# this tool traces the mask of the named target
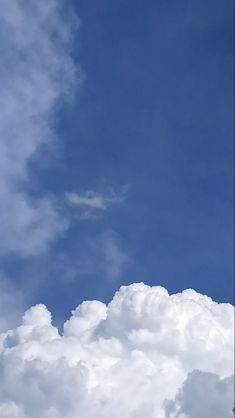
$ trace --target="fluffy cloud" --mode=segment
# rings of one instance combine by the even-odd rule
[[[23,317],[22,325],[1,335],[0,352],[0,416],[12,418],[108,418],[184,418],[207,417],[214,413],[216,404],[221,415],[226,417],[231,409],[231,379],[233,359],[233,307],[228,304],[217,304],[208,297],[199,294],[192,290],[187,290],[180,294],[170,295],[161,287],[150,287],[143,284],[134,284],[127,287],[122,287],[107,306],[99,301],[84,302],[72,313],[72,317],[64,324],[64,330],[62,336],[51,322],[51,315],[44,305],[37,305],[28,310]]]
[[[167,418],[181,418],[185,417],[196,418],[206,418],[210,417],[217,418],[225,417],[229,418],[232,408],[229,406],[233,405],[234,399],[234,387],[233,376],[221,379],[217,374],[207,373],[196,370],[190,373],[184,384],[182,389],[180,389],[174,401],[166,402],[166,413]]]
[[[23,0],[1,0],[0,29],[1,53],[0,76],[0,105],[1,109],[0,120],[0,215],[1,219],[0,242],[0,254],[14,253],[23,257],[44,251],[50,243],[68,227],[67,223],[53,199],[46,196],[42,197],[34,197],[29,193],[31,178],[29,168],[29,164],[43,146],[51,146],[55,140],[54,125],[54,111],[60,100],[71,91],[75,78],[75,69],[69,53],[70,49],[71,25],[63,19],[61,11],[61,2],[56,0],[43,0],[39,1]]]

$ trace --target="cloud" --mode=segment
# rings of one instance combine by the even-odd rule
[[[229,418],[234,400],[234,386],[233,377],[221,378],[215,374],[203,372],[196,370],[189,374],[181,389],[179,391],[174,401],[166,402],[166,418],[199,418],[206,418],[210,417],[217,418],[225,417]]]
[[[0,272],[0,332],[5,331],[11,327],[16,326],[17,323],[20,316],[24,310],[26,306],[24,302],[24,298],[21,291],[15,287],[11,286],[10,281],[6,278],[4,274]]]
[[[121,288],[108,305],[98,301],[90,301],[84,302],[72,312],[72,317],[64,325],[64,331],[61,336],[51,322],[51,315],[44,305],[37,305],[29,309],[22,318],[22,325],[1,335],[0,342],[0,410],[3,417],[26,418],[99,418],[163,418],[174,417],[195,418],[196,411],[203,413],[209,409],[209,398],[220,407],[219,411],[226,414],[233,406],[225,404],[231,402],[231,379],[233,360],[233,307],[228,304],[217,304],[208,297],[199,294],[192,290],[169,296],[168,292],[162,287],[150,287],[141,283]],[[200,407],[196,406],[196,400],[200,401]],[[216,408],[212,404],[212,412]]]
[[[105,278],[109,278],[109,280],[118,280],[121,276],[126,265],[130,260],[129,256],[124,252],[119,241],[117,236],[112,233],[107,234],[103,234],[100,238],[98,244],[103,256],[103,261],[101,264],[101,270],[103,270]]]
[[[70,55],[71,36],[73,24],[68,23],[62,12],[62,3],[58,0],[43,0],[38,2],[22,0],[3,1],[1,3],[0,26],[1,54],[0,75],[0,105],[1,109],[0,122],[0,214],[1,220],[0,243],[0,254],[7,254],[11,253],[25,257],[45,251],[50,244],[65,231],[68,225],[54,199],[47,196],[32,196],[29,191],[31,186],[32,178],[29,165],[35,157],[43,158],[39,151],[44,146],[49,147],[54,144],[56,137],[54,128],[56,108],[62,99],[70,94],[76,78],[76,71]]]
[[[80,217],[84,219],[88,218],[89,219],[96,216],[98,213],[102,212],[115,205],[122,203],[125,199],[128,186],[127,185],[122,187],[120,193],[117,193],[112,190],[107,193],[93,191],[91,190],[85,191],[84,193],[70,192],[65,192],[65,198],[66,202],[69,206],[74,207],[80,209]]]
[[[87,191],[82,195],[77,193],[71,192],[72,193],[67,192],[65,195],[67,203],[73,206],[82,207],[86,207],[94,209],[104,210],[113,205],[114,204],[118,203],[123,200],[122,199],[121,197],[114,194],[110,195],[111,196],[106,196],[101,193],[92,191]]]
[[[82,241],[77,253],[75,255],[61,254],[57,254],[53,263],[53,276],[62,278],[62,280],[67,281],[82,279],[87,279],[96,280],[96,279],[115,282],[121,278],[127,265],[131,262],[131,257],[126,253],[122,247],[122,243],[118,235],[111,231],[87,238]]]

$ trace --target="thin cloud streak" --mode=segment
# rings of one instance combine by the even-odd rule
[[[95,191],[93,190],[88,190],[82,193],[74,192],[65,192],[65,202],[70,208],[78,209],[80,218],[85,219],[94,218],[103,212],[104,212],[114,206],[122,204],[125,200],[127,196],[127,192],[129,188],[129,185],[124,185],[121,189],[119,193],[114,191],[112,189],[106,192]]]

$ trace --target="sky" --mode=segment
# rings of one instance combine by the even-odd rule
[[[195,2],[182,0],[179,4],[174,2],[154,1],[141,2],[79,1],[74,4],[81,21],[80,29],[77,33],[76,56],[84,74],[78,101],[72,109],[67,107],[60,121],[60,132],[64,145],[65,170],[56,170],[56,176],[51,175],[50,187],[53,191],[60,175],[60,188],[104,190],[109,187],[119,190],[125,185],[129,186],[124,204],[111,210],[96,223],[79,225],[69,241],[73,251],[77,252],[76,246],[86,238],[110,231],[117,234],[122,250],[130,259],[118,276],[118,282],[133,282],[133,277],[150,284],[162,284],[172,291],[178,291],[189,286],[220,301],[231,301],[233,292],[233,20],[233,1],[201,1]],[[43,187],[48,186],[46,174]]]
[[[39,418],[93,418],[142,418],[147,415],[151,418],[207,418],[212,406],[215,418],[228,413],[232,397],[232,308],[234,289],[234,209],[233,50],[233,2],[220,0],[145,1],[45,0],[0,0],[0,108],[0,333],[0,418],[32,418],[32,407]],[[225,395],[202,403],[204,390]],[[112,400],[117,387],[124,387],[117,399]],[[141,370],[139,381],[132,382],[136,370]],[[75,390],[65,391],[72,378]],[[132,395],[140,391],[141,395],[138,403]],[[29,397],[27,390],[31,378],[33,383]],[[170,387],[166,394],[160,380]],[[160,396],[151,401],[157,390]],[[47,397],[50,390],[52,395],[49,404]],[[172,369],[172,382],[167,381]],[[14,390],[10,381],[16,381]]]
[[[3,270],[22,286],[40,271],[40,289],[35,291],[35,301],[46,302],[56,314],[61,311],[69,312],[78,298],[107,300],[120,285],[140,281],[154,285],[161,284],[172,292],[192,288],[209,295],[218,301],[232,301],[233,293],[233,3],[216,0],[213,4],[209,1],[181,1],[179,5],[174,2],[155,1],[139,2],[81,1],[71,1],[63,12],[74,16],[66,18],[73,21],[66,60],[58,64],[65,84],[71,83],[66,97],[58,97],[64,93],[57,91],[58,99],[56,104],[52,103],[54,118],[45,129],[53,129],[53,144],[47,140],[41,146],[42,151],[27,160],[30,182],[27,188],[28,195],[52,196],[61,206],[66,193],[77,193],[81,195],[91,192],[112,200],[105,209],[96,208],[85,215],[87,205],[70,205],[65,209],[70,225],[63,234],[52,232],[57,237],[44,251],[38,250],[33,257],[19,257],[16,253],[3,260]],[[43,80],[35,94],[42,95]]]

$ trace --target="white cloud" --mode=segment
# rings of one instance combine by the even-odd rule
[[[217,418],[225,417],[229,418],[232,410],[232,406],[234,402],[234,383],[233,376],[224,378],[221,379],[217,374],[207,373],[196,370],[189,374],[181,389],[179,391],[174,401],[166,402],[166,418],[206,418],[210,417]]]
[[[70,205],[80,207],[88,207],[88,208],[104,210],[106,209],[110,206],[116,203],[120,203],[120,197],[114,194],[110,196],[106,196],[102,193],[96,192],[89,190],[91,191],[87,191],[83,194],[80,194],[72,192],[68,192],[65,194],[66,200]]]
[[[125,200],[128,187],[127,185],[124,185],[119,193],[117,193],[112,190],[106,193],[89,190],[83,193],[71,192],[65,192],[65,198],[66,202],[69,206],[74,207],[80,209],[80,217],[84,219],[85,218],[89,219],[96,216],[100,212],[104,211],[111,207],[121,203]]]
[[[127,287],[122,287],[108,306],[98,301],[83,302],[73,313],[71,318],[65,323],[63,336],[51,323],[51,316],[44,305],[37,305],[25,313],[21,327],[2,334],[0,347],[0,416],[14,418],[115,418],[163,418],[176,417],[185,418],[206,417],[202,415],[195,415],[197,410],[202,414],[208,411],[209,399],[216,401],[220,412],[226,414],[233,405],[227,405],[231,400],[231,379],[233,360],[233,307],[228,304],[217,304],[207,297],[190,290],[170,296],[163,287],[150,287],[143,284],[134,284]],[[202,397],[203,389],[210,391],[206,396]],[[223,401],[215,400],[215,396],[223,398]],[[196,405],[196,399],[200,402],[200,409]]]
[[[0,120],[0,205],[1,228],[0,233],[0,253],[13,253],[24,256],[40,253],[59,235],[68,227],[67,222],[62,216],[54,200],[46,196],[42,197],[32,197],[29,193],[29,184],[31,180],[29,164],[39,150],[42,145],[50,146],[55,142],[54,121],[54,113],[59,102],[63,96],[70,93],[75,80],[75,69],[70,56],[70,48],[71,26],[63,17],[61,10],[62,2],[55,0],[28,1],[24,0],[1,0],[0,27],[1,58],[0,71],[0,105],[1,109]]]

